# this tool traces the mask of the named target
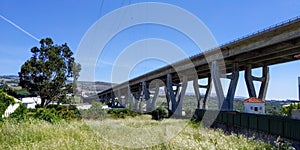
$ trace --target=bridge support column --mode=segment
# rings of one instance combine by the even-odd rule
[[[218,61],[213,61],[211,67],[212,65],[211,71],[212,69],[212,77],[216,92],[219,103],[218,104],[218,108],[221,110],[233,110],[233,103],[239,76],[239,67],[238,63],[234,63],[233,66],[232,70],[232,74],[228,75],[225,76],[221,75],[220,69]],[[226,97],[225,96],[221,82],[221,78],[225,78],[230,79],[230,83]]]
[[[229,79],[230,79],[230,83],[226,97],[224,103],[223,101],[222,110],[233,110],[233,106],[234,98],[239,77],[239,67],[238,63],[234,63],[233,66],[231,75],[227,75],[226,78]]]
[[[213,61],[211,65],[211,69],[212,75],[211,73],[213,84],[214,82],[214,86],[216,93],[218,101],[218,108],[221,109],[222,109],[222,104],[224,100],[224,94],[221,82],[221,75],[218,61]]]
[[[159,90],[159,85],[157,81],[154,81],[155,85],[154,83],[154,87],[150,87],[150,85],[144,88],[144,89],[147,88],[148,88],[145,92],[147,93],[148,91],[148,101],[145,97],[146,103],[146,112],[150,112],[154,110],[155,110],[156,106],[156,101],[158,96]],[[149,96],[152,95],[152,98]]]
[[[103,102],[104,104],[108,104],[108,95],[106,93],[103,98]]]
[[[112,91],[110,94],[111,104],[112,102],[112,107],[115,107],[116,106],[116,102],[114,93]]]
[[[206,103],[210,94],[211,90],[211,78],[210,75],[207,79],[207,85],[199,85],[198,80],[199,80],[197,76],[193,81],[193,86],[197,101],[197,108],[200,109],[207,109],[207,107]],[[206,89],[205,95],[204,95],[202,104],[201,106],[201,101],[202,97],[200,92],[200,88],[202,88]]]
[[[166,90],[167,88],[166,96],[171,102],[172,107],[171,108],[172,113],[177,116],[182,116],[182,102],[184,98],[187,86],[187,77],[185,76],[183,76],[182,80],[183,80],[181,85],[180,84],[173,83],[172,80],[172,75],[170,74],[167,75],[167,79]],[[176,86],[176,88],[174,91],[173,86]],[[181,91],[180,89],[180,85],[181,87]]]
[[[118,96],[117,94],[118,102],[119,106],[122,106],[122,96],[121,91],[122,90],[118,89]]]
[[[156,82],[156,86],[154,90],[154,93],[150,107],[150,111],[151,111],[155,110],[156,106],[156,102],[159,94],[159,86]]]
[[[105,102],[105,98],[104,95],[101,95],[100,98],[100,102],[104,103]]]
[[[170,95],[169,97],[167,86],[166,87],[165,85],[164,90],[166,97],[167,103],[167,107],[170,111]]]
[[[150,93],[148,89],[147,83],[145,81],[143,82],[142,83],[142,92],[143,98],[142,98],[146,103],[146,110],[148,113],[149,109],[148,107],[149,107],[151,103],[150,98]],[[142,109],[143,105],[143,104],[141,101],[140,106],[140,112],[144,111],[142,110],[143,108]]]
[[[128,86],[127,89],[127,95],[125,97],[125,106],[126,108],[129,107],[129,109],[133,109],[130,107],[132,107],[130,103],[132,103],[132,96],[130,86]]]
[[[259,98],[263,100],[265,100],[266,94],[270,76],[269,73],[269,67],[267,66],[263,66],[262,69],[262,77],[254,77],[252,74],[252,67],[250,63],[249,65],[247,65],[245,72],[245,79],[249,95],[249,97],[251,97]],[[258,97],[257,96],[254,85],[253,81],[257,81],[261,82],[259,93]]]
[[[133,93],[133,95],[135,100],[134,105],[134,106],[133,110],[136,111],[140,110],[139,109],[140,100],[141,94],[140,92],[137,92]]]

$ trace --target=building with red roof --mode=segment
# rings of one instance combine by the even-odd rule
[[[248,113],[261,114],[265,114],[265,101],[261,99],[252,97],[251,98],[244,100],[244,112]]]

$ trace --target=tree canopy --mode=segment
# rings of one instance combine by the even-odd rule
[[[79,76],[81,68],[80,64],[76,63],[74,57],[72,57],[73,53],[67,45],[66,43],[61,45],[54,45],[51,38],[47,38],[40,41],[40,48],[34,47],[31,49],[32,57],[25,62],[21,67],[21,71],[19,73],[20,83],[18,84],[29,91],[29,92],[40,96],[41,100],[41,106],[43,107],[54,101],[59,103],[65,101],[67,93],[73,93],[73,90],[76,90],[76,82]],[[73,80],[73,82],[67,83],[68,80]]]

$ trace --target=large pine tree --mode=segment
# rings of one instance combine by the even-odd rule
[[[73,93],[73,91],[76,87],[76,80],[78,79],[80,70],[81,70],[80,64],[76,63],[74,57],[72,57],[73,53],[67,45],[67,44],[58,45],[54,45],[51,38],[47,38],[40,41],[40,48],[34,46],[31,50],[33,56],[23,64],[19,73],[20,82],[20,86],[27,89],[28,91],[32,93],[40,96],[41,100],[41,106],[43,107],[54,101],[59,103],[65,100],[67,93]],[[73,84],[67,83],[66,80],[73,80]]]

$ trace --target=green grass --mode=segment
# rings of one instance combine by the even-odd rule
[[[86,120],[67,122],[63,121],[56,123],[50,123],[39,120],[33,120],[19,123],[7,120],[1,125],[0,132],[0,149],[81,149],[127,149],[134,148],[157,149],[231,149],[271,149],[271,146],[262,142],[253,140],[240,135],[226,135],[220,130],[215,130],[204,128],[200,126],[192,126],[188,124],[186,120],[182,120],[168,119],[160,121],[151,120],[151,116],[144,115],[133,118],[119,119],[106,119],[97,121],[93,120]]]

